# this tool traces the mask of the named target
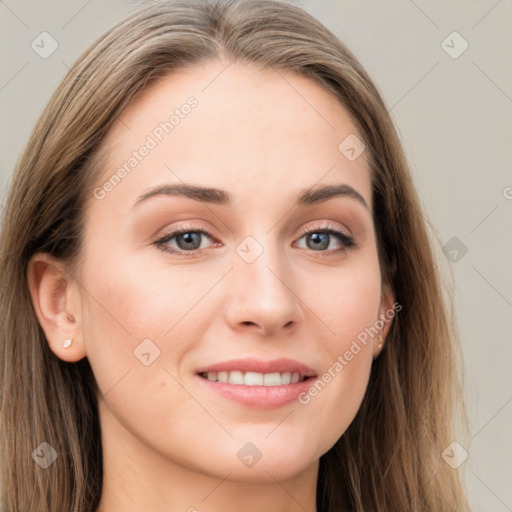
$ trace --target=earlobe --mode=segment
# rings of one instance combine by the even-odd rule
[[[64,264],[47,253],[37,253],[30,259],[27,270],[27,280],[32,301],[36,315],[45,334],[51,350],[61,359],[71,362],[77,361],[86,356],[85,348],[80,341],[81,336],[80,299],[79,291],[76,282],[67,270]],[[71,344],[68,340],[73,340]]]

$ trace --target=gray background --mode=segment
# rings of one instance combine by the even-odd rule
[[[411,165],[413,176],[432,227],[442,268],[452,267],[455,280],[455,305],[463,346],[466,375],[466,389],[472,436],[466,467],[467,482],[474,511],[512,512],[512,271],[512,80],[512,0],[468,1],[403,0],[395,1],[296,0],[295,4],[308,10],[349,45],[377,83],[394,118]],[[97,0],[37,1],[7,0],[0,3],[1,60],[0,91],[1,113],[0,190],[2,199],[15,162],[27,140],[32,127],[55,88],[80,52],[128,11],[136,2],[117,0],[102,3]],[[60,45],[51,56],[43,60],[30,45],[43,30],[49,33]],[[463,53],[453,58],[463,48],[464,40],[470,45]]]

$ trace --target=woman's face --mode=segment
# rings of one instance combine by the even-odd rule
[[[378,354],[378,336],[362,335],[393,302],[381,303],[381,280],[373,222],[370,175],[365,153],[354,137],[358,133],[346,110],[325,89],[306,78],[289,72],[266,70],[232,64],[215,63],[174,73],[148,90],[119,117],[105,140],[109,162],[90,197],[86,214],[82,263],[80,268],[81,340],[104,398],[100,402],[102,429],[111,449],[132,450],[205,474],[242,480],[281,480],[313,466],[346,430],[358,411],[367,385],[373,356]],[[285,372],[304,374],[294,364],[308,368],[315,375],[305,383],[289,383]],[[191,191],[180,194],[173,186],[217,189],[222,192]],[[340,187],[338,195],[314,194],[325,186]],[[207,378],[197,373],[215,364],[221,367]],[[244,367],[237,359],[258,360]],[[217,376],[236,383],[212,382]],[[320,378],[316,393],[307,390]],[[189,234],[169,234],[176,229]]]

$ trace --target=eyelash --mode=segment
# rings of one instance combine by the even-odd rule
[[[179,235],[192,232],[204,235],[213,240],[217,240],[208,231],[188,225],[184,225],[180,227],[172,229],[153,242],[159,249],[165,252],[177,255],[183,255],[186,257],[199,257],[205,249],[196,249],[189,251],[178,250],[169,248],[166,243]],[[309,250],[312,252],[321,254],[320,258],[327,258],[347,251],[349,249],[356,248],[359,246],[352,237],[348,235],[332,224],[301,230],[299,240],[309,233],[322,233],[336,236],[343,246],[340,248],[328,251],[323,250],[319,251]]]

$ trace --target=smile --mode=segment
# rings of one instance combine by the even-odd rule
[[[245,372],[236,370],[234,371],[204,372],[198,375],[212,382],[217,382],[235,384],[249,386],[277,386],[293,384],[304,380],[308,377],[302,376],[296,372],[275,372],[271,373]]]

